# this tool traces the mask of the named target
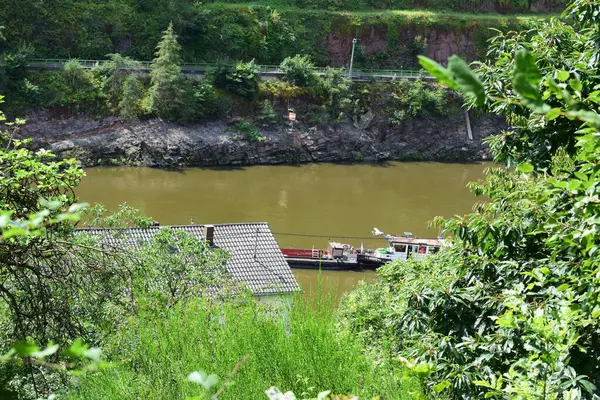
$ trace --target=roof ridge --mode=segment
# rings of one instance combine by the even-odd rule
[[[265,225],[269,226],[269,222],[241,222],[239,223],[234,223],[212,224],[198,224],[176,225],[154,225],[146,227],[138,227],[112,228],[96,227],[76,228],[75,231],[105,230],[122,230],[145,229],[175,228],[184,228],[199,227],[203,227],[211,225],[216,227],[221,226],[235,226],[258,225]]]

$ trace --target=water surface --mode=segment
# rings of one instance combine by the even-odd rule
[[[370,232],[374,226],[389,234],[401,234],[408,231],[416,236],[437,237],[437,231],[427,229],[427,223],[439,214],[446,217],[469,212],[476,199],[465,187],[469,181],[482,178],[485,164],[389,163],[384,165],[345,165],[315,164],[299,166],[258,166],[228,170],[206,169],[184,169],[180,171],[169,171],[146,168],[90,168],[77,192],[82,201],[103,203],[110,209],[114,209],[121,203],[126,202],[165,225],[196,223],[197,224],[268,221],[281,247],[326,248],[328,237],[371,248],[385,245],[385,241],[372,239]],[[328,272],[324,281],[328,288],[334,288],[339,293],[349,290],[361,279],[374,280],[377,274],[370,272]],[[295,270],[301,286],[307,291],[316,284],[316,272]]]

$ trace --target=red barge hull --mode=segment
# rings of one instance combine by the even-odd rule
[[[339,270],[350,270],[375,269],[384,264],[377,260],[370,260],[365,257],[363,258],[359,253],[357,261],[349,261],[341,259],[331,259],[328,252],[324,250],[299,249],[287,248],[282,248],[281,250],[288,264],[291,268],[308,269]]]

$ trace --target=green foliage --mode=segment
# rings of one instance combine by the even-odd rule
[[[102,64],[102,71],[105,76],[105,92],[106,92],[110,108],[114,108],[119,102],[122,97],[122,93],[125,92],[123,87],[124,83],[129,77],[129,73],[128,69],[139,65],[138,62],[128,57],[125,57],[119,54],[108,54],[109,60]],[[132,82],[129,83],[131,86]]]
[[[409,391],[417,389],[412,382],[406,381],[384,366],[373,366],[354,339],[348,335],[338,335],[331,314],[334,308],[331,303],[304,302],[301,298],[293,299],[291,307],[262,304],[248,298],[216,303],[198,302],[174,306],[157,319],[155,314],[142,313],[124,325],[106,348],[109,357],[122,362],[117,366],[94,376],[85,378],[70,392],[70,398],[87,400],[133,398],[139,397],[171,399],[197,395],[199,386],[184,379],[190,372],[202,369],[219,377],[209,396],[219,388],[225,387],[218,399],[264,398],[265,388],[275,385],[292,390],[305,398],[315,398],[323,386],[336,392],[356,394],[367,399],[382,392],[390,399],[410,399]],[[230,384],[226,385],[224,378],[237,370]],[[206,373],[201,381],[206,382]]]
[[[318,89],[325,100],[324,104],[333,116],[340,115],[349,103],[351,79],[343,77],[343,71],[340,69],[327,68],[319,81]]]
[[[428,84],[421,80],[409,82],[408,80],[404,79],[393,84],[387,113],[390,115],[390,122],[393,124],[400,124],[414,118],[430,115],[447,116],[450,111],[448,95],[447,91],[443,88]]]
[[[181,62],[180,53],[181,47],[177,41],[177,36],[173,29],[172,22],[163,34],[162,38],[157,47],[156,56],[152,64],[151,77],[150,98],[149,107],[159,116],[179,121],[184,120],[187,116],[187,112],[185,100],[185,79],[180,66]]]
[[[202,296],[214,295],[227,281],[225,266],[228,255],[221,249],[212,249],[206,242],[201,241],[184,231],[165,228],[158,231],[148,243],[142,245],[139,251],[139,258],[140,264],[135,269],[138,279],[134,279],[134,293],[149,306],[157,310],[163,310],[176,304],[198,298]]]
[[[71,60],[64,65],[62,70],[56,73],[46,74],[37,74],[32,77],[32,81],[39,89],[39,99],[32,99],[33,104],[37,104],[49,107],[67,107],[77,111],[85,110],[86,112],[102,110],[105,104],[105,97],[103,93],[103,87],[102,78],[99,70],[85,70],[77,60]]]
[[[35,50],[35,57],[55,58],[104,59],[106,54],[118,52],[142,61],[153,59],[155,45],[160,39],[161,31],[172,21],[181,40],[183,58],[189,62],[210,62],[222,58],[250,60],[255,59],[257,63],[277,65],[287,57],[297,54],[307,54],[318,65],[325,66],[334,63],[324,45],[331,33],[343,41],[357,34],[368,38],[372,29],[384,34],[388,45],[385,50],[363,56],[357,66],[372,68],[398,68],[416,65],[415,54],[419,54],[430,32],[462,34],[472,37],[477,46],[477,56],[484,58],[490,27],[504,30],[529,27],[535,18],[528,16],[514,18],[495,15],[470,15],[414,11],[420,8],[452,10],[468,12],[523,12],[529,10],[529,3],[521,0],[503,1],[504,5],[495,0],[449,1],[433,0],[426,2],[414,0],[359,1],[335,0],[321,1],[269,2],[259,5],[249,2],[242,4],[211,4],[182,0],[134,2],[130,0],[115,0],[107,2],[96,2],[61,0],[40,3],[33,0],[4,0],[0,23],[6,26],[7,45],[13,53],[22,42],[30,43]],[[563,5],[563,0],[550,0],[543,3],[543,7],[559,10]],[[355,13],[328,11],[337,9],[352,10],[364,9],[377,11]],[[380,11],[384,9],[403,10],[409,11]]]
[[[431,394],[457,398],[538,399],[595,398],[600,386],[600,363],[597,343],[600,339],[600,306],[597,295],[600,239],[599,164],[600,139],[597,91],[600,83],[597,73],[598,48],[594,46],[600,20],[592,12],[574,28],[554,19],[533,32],[500,34],[492,40],[491,54],[497,61],[478,64],[477,76],[454,57],[446,69],[426,59],[422,61],[442,82],[463,92],[471,105],[478,105],[482,110],[506,115],[512,129],[490,139],[494,158],[518,168],[489,170],[486,181],[470,185],[474,193],[487,199],[485,203],[477,204],[471,214],[437,222],[452,246],[429,260],[391,263],[381,269],[382,280],[373,288],[363,289],[347,297],[342,311],[342,323],[349,331],[364,337],[365,341],[388,349],[388,354],[404,356],[406,365],[432,365],[420,378]],[[586,11],[590,2],[575,0],[570,10]]]
[[[246,63],[240,62],[234,65],[224,62],[217,65],[211,72],[215,87],[225,90],[242,98],[251,100],[258,94],[260,77],[260,73],[259,68],[255,65],[254,60]]]
[[[277,115],[270,100],[266,99],[262,103],[258,112],[257,119],[264,125],[268,125],[277,121]]]
[[[248,121],[243,120],[238,122],[234,125],[233,130],[243,135],[246,140],[253,142],[260,142],[264,141],[264,137],[262,135],[260,131],[255,125]]]
[[[284,73],[283,80],[300,87],[314,87],[317,79],[317,77],[314,71],[314,65],[308,56],[296,55],[293,57],[288,57],[281,62],[279,69]]]
[[[143,112],[141,103],[144,95],[144,89],[142,84],[138,78],[134,75],[129,75],[123,82],[121,99],[118,105],[120,117],[128,121],[133,121]]]
[[[192,107],[191,113],[194,119],[199,119],[209,117],[223,117],[228,114],[229,110],[223,108],[222,101],[223,103],[223,95],[217,92],[213,86],[206,80],[192,83],[192,97],[191,101]]]
[[[475,0],[467,2],[458,0],[447,1],[435,0],[429,1],[425,3],[414,0],[301,0],[293,0],[290,2],[285,2],[281,0],[272,0],[267,3],[274,7],[288,7],[292,6],[301,9],[330,10],[330,11],[339,10],[347,11],[362,10],[402,10],[406,9],[411,10],[417,9],[440,10],[447,10],[491,13],[489,12],[501,13],[514,13],[539,12],[531,3],[525,0]],[[561,0],[552,0],[547,3],[547,7],[554,11],[559,11],[565,8],[565,2]],[[210,0],[206,3],[231,3],[236,4],[245,3],[238,0]]]

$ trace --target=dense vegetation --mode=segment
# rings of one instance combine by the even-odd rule
[[[101,374],[85,379],[69,394],[68,398],[87,400],[136,398],[175,399],[198,394],[198,387],[185,379],[191,371],[201,368],[220,377],[220,385],[241,359],[243,363],[233,379],[235,383],[227,388],[219,398],[226,399],[265,399],[264,391],[274,385],[283,389],[292,391],[303,398],[314,398],[325,388],[341,393],[352,393],[366,399],[386,392],[389,399],[410,399],[409,391],[418,390],[418,385],[405,379],[388,366],[374,367],[352,336],[338,335],[332,315],[334,311],[333,303],[314,299],[305,303],[302,298],[295,298],[291,307],[283,316],[249,299],[243,298],[241,302],[212,305],[201,302],[171,309],[158,322],[154,313],[140,313],[120,330],[104,347],[111,359],[127,361]]]
[[[486,41],[493,33],[487,28],[506,29],[525,29],[532,26],[538,18],[515,17],[494,15],[426,14],[393,12],[385,13],[347,13],[326,11],[345,7],[340,6],[313,4],[323,10],[310,10],[303,4],[298,4],[299,8],[291,8],[287,5],[223,4],[207,4],[189,0],[145,1],[121,0],[102,2],[59,0],[34,1],[30,0],[1,0],[0,5],[0,26],[5,26],[5,36],[12,53],[26,52],[36,57],[53,58],[105,59],[107,54],[118,53],[140,60],[150,60],[154,58],[155,45],[171,21],[180,39],[183,60],[189,62],[215,62],[220,59],[249,61],[253,59],[259,64],[279,64],[284,58],[298,54],[308,55],[317,66],[340,66],[348,63],[351,39],[356,36],[361,39],[355,61],[357,67],[378,68],[405,68],[417,66],[415,55],[426,51],[429,36],[436,41],[447,35],[456,43],[462,43],[459,51],[469,58],[485,57]],[[510,2],[502,1],[497,3],[509,6]],[[455,4],[478,3],[460,1]],[[437,43],[443,49],[447,43]],[[347,5],[361,5],[353,1]],[[438,4],[451,5],[451,1]]]
[[[348,122],[358,123],[366,115],[369,119],[377,118],[392,125],[402,124],[412,118],[447,115],[460,107],[460,99],[440,86],[423,81],[363,82],[352,84],[342,70],[329,68],[319,76],[308,56],[298,56],[285,58],[280,67],[284,74],[281,80],[262,81],[259,70],[254,62],[218,62],[201,81],[184,75],[181,70],[181,48],[173,28],[170,24],[157,46],[156,54],[149,77],[139,76],[131,68],[137,65],[136,61],[118,54],[109,54],[109,60],[90,69],[86,69],[76,60],[69,60],[60,71],[27,73],[23,59],[6,67],[4,73],[7,79],[4,85],[0,84],[12,105],[12,115],[43,108],[59,113],[84,113],[88,115],[114,115],[131,122],[147,116],[157,116],[181,123],[198,120],[244,118],[233,130],[249,140],[258,140],[262,137],[258,128],[266,128],[285,119],[290,108],[296,110],[302,122],[310,126]]]
[[[513,128],[488,140],[496,160],[512,168],[491,168],[485,181],[470,185],[475,194],[488,198],[465,217],[436,221],[454,245],[431,259],[390,264],[380,270],[382,278],[377,284],[365,285],[348,296],[342,309],[344,327],[386,357],[403,357],[406,366],[423,379],[424,390],[453,398],[542,399],[576,398],[597,398],[600,388],[599,346],[600,338],[598,283],[600,263],[600,115],[599,66],[600,5],[599,1],[575,1],[567,11],[578,21],[575,28],[553,19],[537,31],[497,35],[491,46],[493,62],[478,65],[477,71],[483,82],[458,57],[451,58],[447,69],[425,58],[422,62],[440,81],[464,92],[474,106],[506,116]]]
[[[461,1],[457,0],[449,1],[434,0],[432,1],[404,0],[360,0],[356,1],[344,0],[294,0],[285,3],[281,1],[273,0],[266,2],[258,2],[280,6],[291,5],[300,8],[305,8],[327,10],[343,10],[347,11],[358,10],[411,10],[415,9],[442,10],[469,12],[480,12],[487,13],[491,12],[514,13],[560,11],[564,8],[565,4],[564,0],[553,0],[538,4],[532,1],[514,0],[503,1],[499,0],[479,0]],[[238,0],[210,0],[206,3],[214,3],[212,2],[237,4],[246,2]]]
[[[66,398],[202,398],[263,398],[265,390],[274,385],[294,390],[300,395],[314,397],[321,386],[340,392],[360,393],[366,396],[394,390],[397,398],[407,398],[408,390],[419,390],[400,373],[386,366],[372,369],[369,359],[352,337],[337,335],[332,304],[319,298],[305,305],[299,297],[288,310],[284,304],[260,304],[229,280],[224,268],[228,254],[192,237],[184,232],[161,229],[149,243],[130,249],[100,245],[98,238],[74,231],[75,223],[81,223],[81,210],[86,206],[76,204],[73,192],[83,173],[74,160],[54,161],[52,153],[47,151],[32,152],[13,136],[18,122],[1,130],[0,231],[0,327],[0,390],[2,395],[27,399],[47,397],[52,391]],[[132,225],[147,227],[152,221],[125,205],[109,216],[101,205],[86,209],[85,224],[117,229]],[[92,345],[102,345],[113,365],[103,362],[99,348],[86,346],[77,337]],[[49,343],[42,350],[34,343]],[[185,380],[189,374],[195,384]],[[218,373],[218,379],[206,375]]]
[[[381,281],[360,287],[344,299],[335,321],[331,305],[295,302],[287,311],[259,304],[228,280],[223,267],[228,255],[210,250],[205,243],[167,229],[142,249],[127,251],[103,247],[95,239],[73,231],[83,209],[72,192],[84,173],[74,160],[55,161],[49,151],[32,152],[15,135],[23,120],[2,125],[0,140],[0,355],[0,388],[16,391],[21,398],[39,398],[53,391],[71,398],[163,398],[260,397],[271,384],[294,390],[298,396],[314,398],[321,389],[398,398],[594,399],[600,394],[600,299],[598,295],[600,263],[600,0],[576,0],[566,9],[575,25],[553,19],[532,31],[497,33],[490,46],[491,61],[477,64],[474,73],[460,57],[451,57],[446,68],[423,56],[420,63],[443,84],[462,93],[471,107],[505,116],[512,127],[488,140],[495,159],[507,167],[490,169],[485,181],[470,185],[474,193],[485,198],[466,216],[436,221],[452,245],[424,260],[399,261],[380,268]],[[238,133],[258,138],[256,125],[272,122],[276,103],[316,97],[327,121],[366,115],[374,103],[395,112],[397,120],[443,107],[444,90],[401,81],[388,85],[351,86],[338,70],[330,69],[321,78],[314,75],[308,58],[296,57],[285,60],[286,80],[258,83],[253,62],[219,65],[209,80],[182,86],[177,41],[173,29],[166,29],[158,48],[150,80],[145,83],[117,66],[134,62],[116,55],[106,64],[88,72],[72,61],[61,72],[32,79],[20,75],[19,59],[6,71],[20,90],[37,90],[63,106],[115,110],[128,119],[146,111],[178,120],[190,111],[168,106],[182,98],[193,99],[194,109],[219,109],[224,101],[211,102],[226,92],[230,104],[252,104],[256,121],[237,123]],[[114,215],[106,217],[101,206],[86,211],[89,224],[111,227],[151,224],[125,205]],[[107,370],[98,348],[84,345],[77,338],[104,348],[114,365]],[[33,343],[49,343],[43,350]]]

